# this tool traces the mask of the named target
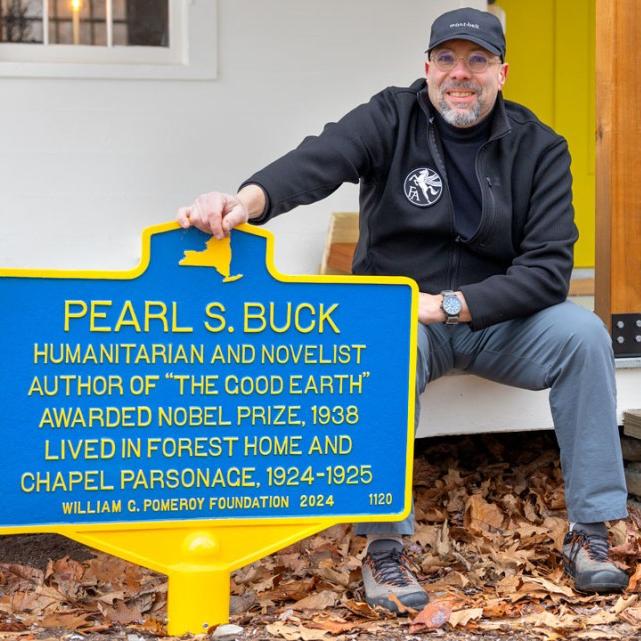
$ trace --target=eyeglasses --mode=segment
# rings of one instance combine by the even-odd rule
[[[430,56],[430,59],[440,71],[448,72],[455,68],[459,60],[463,60],[468,69],[473,73],[477,74],[486,71],[489,65],[497,61],[498,57],[490,57],[480,52],[475,52],[471,53],[466,56],[456,56],[452,51],[446,50],[440,50]]]

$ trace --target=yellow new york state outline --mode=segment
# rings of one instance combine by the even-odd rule
[[[178,521],[93,524],[0,527],[0,534],[43,533],[56,533],[167,575],[168,579],[167,629],[170,635],[205,632],[210,625],[228,622],[230,597],[229,576],[231,572],[304,538],[347,520],[355,522],[381,521],[381,515],[341,516],[340,520],[333,517],[297,517],[246,519],[199,519]],[[401,514],[384,517],[390,521],[403,520],[411,510],[418,302],[418,287],[412,279],[404,277],[302,275],[293,276],[279,273],[273,262],[274,235],[266,230],[248,225],[240,225],[237,230],[266,239],[266,269],[274,279],[282,283],[390,284],[405,285],[411,288],[411,321],[409,330],[410,342],[406,477],[404,509]],[[177,223],[171,222],[143,229],[141,260],[135,268],[123,271],[31,269],[0,269],[0,277],[100,279],[105,280],[132,280],[145,273],[151,261],[151,239],[153,235],[181,229]]]

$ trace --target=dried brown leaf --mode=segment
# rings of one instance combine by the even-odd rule
[[[11,592],[31,589],[35,586],[41,585],[44,580],[44,572],[36,568],[18,564],[0,564],[0,571],[2,571],[3,583],[6,587],[2,590],[5,592]]]
[[[156,600],[157,596],[155,591],[145,590],[126,600],[127,604],[131,607],[135,607],[140,610],[141,613],[146,613],[150,611]]]
[[[447,556],[449,554],[451,546],[450,542],[448,521],[444,520],[442,527],[438,530],[437,537],[435,543],[435,551],[438,556],[442,558]]]
[[[619,620],[619,618],[616,613],[606,611],[602,611],[593,614],[588,617],[584,620],[584,623],[589,626],[604,625],[615,623]]]
[[[464,627],[471,621],[479,619],[483,616],[483,608],[469,608],[467,609],[453,611],[450,615],[448,622],[451,627],[457,627],[459,626]]]
[[[318,576],[325,579],[331,583],[345,587],[349,586],[350,580],[350,572],[341,572],[328,567],[322,567],[314,572]]]
[[[489,553],[489,557],[494,563],[498,571],[504,572],[507,570],[517,570],[522,568],[529,569],[533,567],[529,559],[532,554],[532,550],[498,550],[492,549]]]
[[[128,595],[135,595],[140,589],[145,579],[153,578],[154,574],[150,571],[117,558],[104,554],[99,554],[87,562],[83,581],[88,582],[92,581],[97,585],[104,585],[115,591],[122,589]]]
[[[130,605],[122,601],[117,601],[111,606],[99,603],[98,608],[106,620],[111,623],[126,625],[133,623],[142,623],[143,617],[141,610],[136,604]]]
[[[161,621],[154,618],[146,618],[142,624],[138,626],[131,626],[133,627],[147,633],[158,637],[162,637],[167,635],[166,625]]]
[[[469,575],[456,571],[451,571],[441,582],[441,583],[449,586],[462,589],[468,586],[470,582]]]
[[[600,640],[600,641],[612,639],[622,639],[627,638],[616,630],[612,629],[605,630],[601,629],[602,630],[585,630],[574,633],[571,638],[579,640]]]
[[[429,547],[434,549],[438,536],[439,526],[433,525],[429,525],[422,523],[417,523],[414,534],[411,536],[411,540],[419,545],[423,548]]]
[[[265,626],[268,633],[275,636],[279,636],[289,641],[322,641],[327,638],[328,633],[324,630],[306,628],[302,626],[296,626],[289,624],[279,622],[275,622]]]
[[[634,595],[626,598],[622,596],[618,598],[612,610],[617,614],[619,614],[629,607],[635,604],[639,599],[638,595]]]
[[[465,509],[465,526],[474,531],[481,533],[485,532],[489,529],[499,529],[502,527],[505,517],[502,511],[497,505],[488,502],[479,494],[473,494],[468,499]]]
[[[544,587],[547,592],[553,594],[560,594],[572,599],[575,593],[572,589],[566,586],[559,585],[543,577],[529,576],[523,579],[530,583],[534,583]]]
[[[116,591],[108,592],[104,594],[100,594],[97,596],[97,600],[108,605],[113,605],[115,600],[125,600],[125,595],[124,591],[120,590],[121,591]]]
[[[343,598],[341,600],[341,604],[353,613],[360,616],[370,619],[380,619],[381,617],[379,613],[367,603],[351,599]]]
[[[267,591],[273,591],[276,582],[280,577],[273,575],[266,579],[255,583],[252,583],[252,587],[256,593],[261,593]]]
[[[515,603],[521,600],[526,599],[535,602],[545,599],[548,595],[547,591],[542,590],[540,585],[532,583],[523,583],[518,590],[518,592],[509,597],[511,602]]]
[[[504,495],[499,498],[500,505],[504,508],[508,515],[515,516],[520,516],[521,512],[520,508],[521,506],[521,501],[513,494],[509,493]]]
[[[579,618],[571,614],[567,613],[562,616],[558,616],[547,610],[543,610],[531,614],[520,619],[519,622],[537,627],[544,627],[551,628],[555,630],[570,629],[574,629],[578,627]]]
[[[558,552],[562,551],[563,540],[567,529],[567,522],[565,519],[549,516],[544,519],[543,523],[544,527],[548,529],[550,537],[551,537],[554,543],[554,547]]]
[[[546,504],[548,509],[556,511],[561,510],[565,508],[565,501],[564,488],[561,486],[557,486],[559,487],[554,488],[550,494],[546,496]]]
[[[40,614],[46,609],[55,604],[59,604],[64,598],[53,589],[48,589],[44,586],[35,591],[27,592],[17,592],[0,598],[0,610],[13,613],[17,613],[32,612],[36,614]]]
[[[498,594],[511,594],[517,591],[521,583],[521,578],[516,575],[510,575],[503,578],[495,584],[495,588]]]
[[[324,617],[315,618],[307,624],[310,627],[326,631],[333,635],[338,635],[358,628],[361,624],[354,622],[349,622],[337,617]]]
[[[619,617],[632,625],[637,626],[641,625],[641,607],[629,607],[620,613]]]
[[[263,559],[259,561],[236,571],[233,576],[233,583],[237,585],[243,585],[252,584],[255,590],[255,585],[265,580],[269,580],[270,584],[267,589],[271,589],[273,586],[274,574],[270,567],[269,559]]]
[[[7,618],[9,619],[0,620],[0,632],[23,632],[26,628],[24,622],[17,620],[13,618]]]
[[[230,615],[236,615],[246,612],[259,602],[256,595],[253,591],[248,591],[240,595],[232,595],[230,601]]]
[[[431,523],[441,523],[446,520],[447,516],[447,512],[443,509],[436,507],[433,506],[422,509],[421,512],[420,517],[422,521],[425,521]]]
[[[424,574],[429,575],[439,572],[439,568],[449,567],[450,563],[449,560],[441,558],[437,556],[431,555],[425,555],[421,563],[421,569]]]
[[[495,619],[512,618],[520,615],[521,609],[520,607],[502,599],[488,599],[483,602],[483,617],[487,619],[491,618]]]
[[[469,497],[468,493],[464,486],[452,490],[448,493],[447,506],[447,511],[449,515],[457,514],[463,511]]]
[[[46,628],[63,628],[75,630],[80,630],[90,625],[87,620],[91,614],[87,612],[77,611],[62,611],[58,612],[53,612],[46,615],[41,619],[41,625]]]
[[[298,601],[309,595],[314,588],[316,581],[315,577],[311,577],[306,579],[286,581],[281,582],[278,587],[270,591],[270,598],[274,600],[289,600]]]
[[[610,526],[609,531],[609,536],[613,547],[624,546],[628,540],[628,529],[627,524],[625,520],[620,520]]]
[[[545,535],[549,534],[548,528],[544,526],[540,526],[534,525],[527,522],[521,521],[518,525],[516,523],[514,528],[516,532],[519,536],[522,541],[538,535],[544,534]]]
[[[534,505],[529,501],[525,501],[523,505],[524,505],[524,515],[529,521],[533,523],[537,523],[541,522],[541,518]]]
[[[420,631],[437,629],[442,627],[448,622],[452,612],[451,602],[447,601],[432,601],[423,608],[412,621],[410,627],[410,634],[415,634]]]
[[[291,607],[296,610],[303,610],[307,609],[322,610],[332,607],[336,604],[338,597],[335,592],[328,590],[324,590],[318,593],[311,594],[293,604]]]
[[[641,587],[640,583],[641,579],[641,564],[639,564],[630,578],[626,591],[632,593],[637,592],[641,592]]]
[[[543,638],[547,641],[559,641],[564,640],[568,637],[565,633],[561,633],[554,630],[554,629],[542,627],[533,627],[527,629],[537,638]]]
[[[284,568],[296,574],[303,572],[309,565],[307,559],[303,558],[300,553],[291,553],[287,554],[278,554],[278,562],[283,565]]]
[[[85,567],[80,563],[68,557],[64,557],[54,561],[50,560],[45,573],[45,580],[47,584],[55,586],[61,594],[71,599],[77,598],[83,591],[83,576],[85,572]]]

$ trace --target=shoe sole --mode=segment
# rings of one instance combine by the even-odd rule
[[[371,599],[366,596],[366,602],[372,607],[381,607],[395,614],[403,616],[410,614],[409,610],[416,611],[422,610],[429,602],[429,597],[425,593],[425,599],[413,604],[405,603],[399,598],[400,603],[409,611],[403,611],[399,610],[397,603],[384,597],[377,599]]]
[[[601,584],[579,585],[575,584],[575,591],[583,593],[607,593],[620,592],[624,591],[627,586],[623,586],[620,584]]]
[[[599,583],[583,585],[579,585],[576,581],[575,575],[566,563],[564,563],[564,570],[575,582],[574,589],[578,592],[589,594],[590,593],[602,593],[621,592],[625,590],[628,584],[623,585],[619,583]]]

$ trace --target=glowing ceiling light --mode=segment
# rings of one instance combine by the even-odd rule
[[[82,0],[70,0],[71,8],[73,12],[78,12],[81,10],[82,6]]]

